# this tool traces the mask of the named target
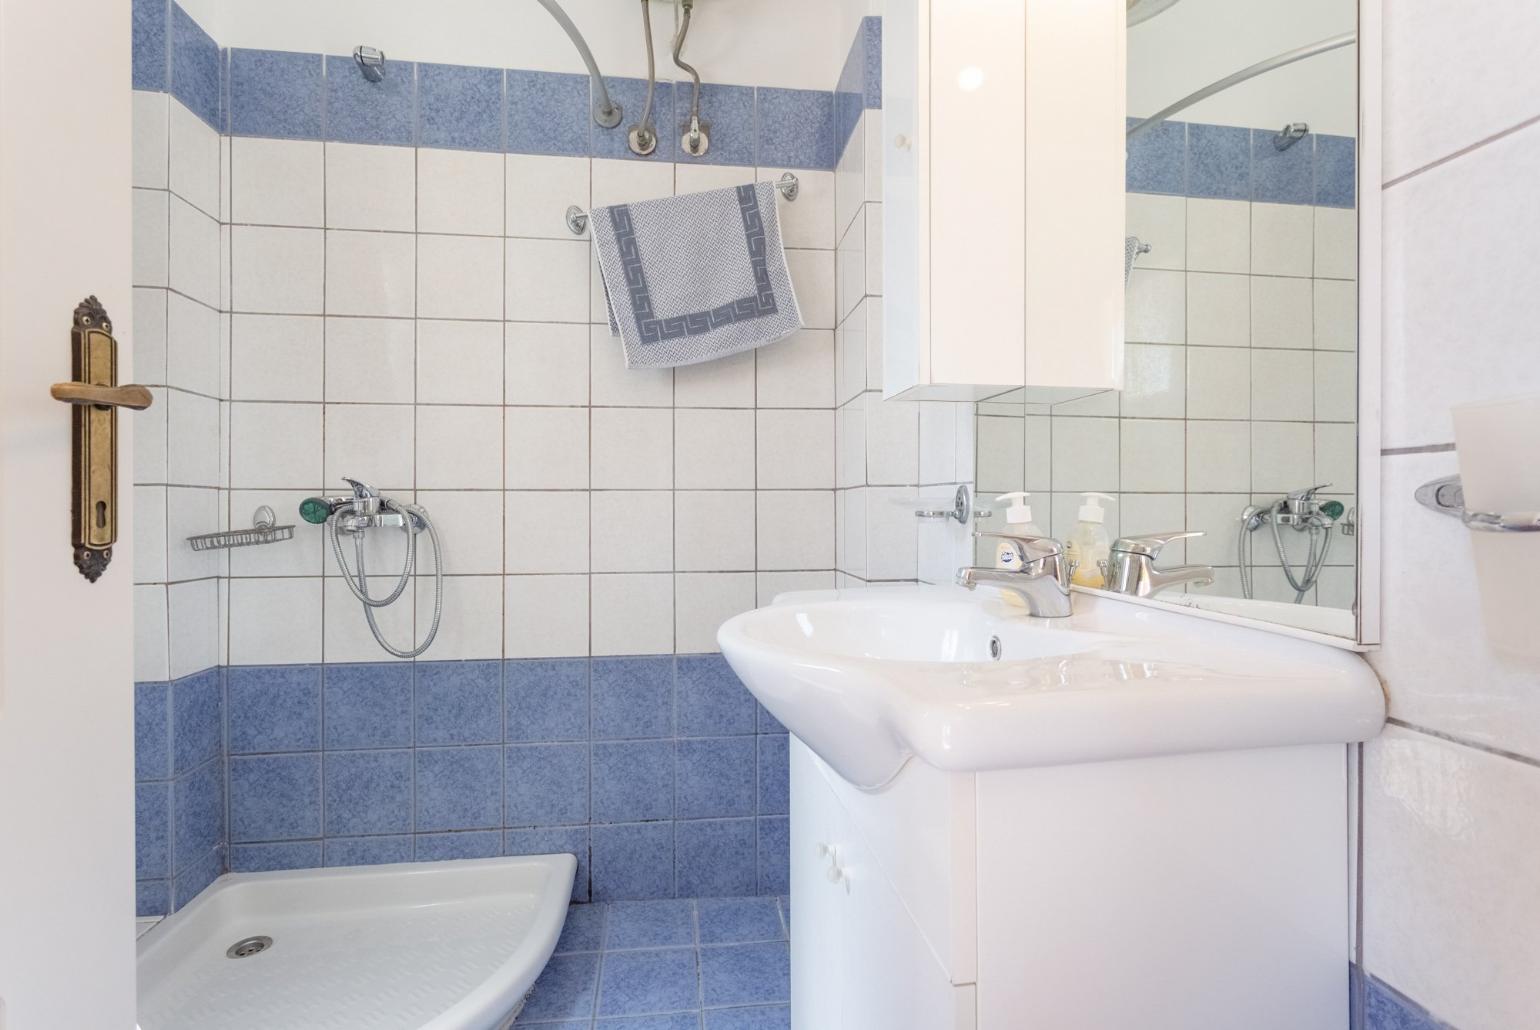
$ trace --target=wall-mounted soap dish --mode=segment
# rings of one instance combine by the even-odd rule
[[[294,525],[276,525],[276,514],[270,506],[262,505],[254,512],[252,528],[211,533],[187,537],[188,542],[194,551],[201,551],[267,544],[293,539]]]
[[[1467,511],[1464,505],[1463,487],[1459,475],[1440,478],[1424,484],[1415,491],[1417,502],[1437,512],[1459,518],[1471,529],[1484,532],[1540,532],[1540,512],[1523,512],[1499,513]]]

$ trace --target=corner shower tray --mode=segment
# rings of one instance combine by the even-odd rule
[[[571,854],[228,875],[146,934],[138,943],[138,1030],[353,1030],[497,1030],[509,1026],[555,947],[566,916],[577,861]]]

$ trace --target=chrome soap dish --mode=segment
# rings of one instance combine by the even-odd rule
[[[1500,513],[1467,511],[1464,505],[1463,487],[1459,475],[1454,475],[1431,481],[1418,488],[1415,493],[1416,500],[1432,510],[1461,519],[1464,524],[1473,530],[1485,532],[1540,532],[1540,512],[1522,512]]]
[[[187,537],[188,541],[194,551],[202,551],[268,544],[293,539],[294,525],[277,525],[275,512],[270,506],[262,505],[254,512],[252,528],[218,532]]]

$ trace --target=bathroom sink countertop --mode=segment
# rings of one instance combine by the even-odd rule
[[[723,624],[718,639],[726,658],[765,707],[850,782],[870,789],[889,781],[912,756],[946,771],[984,771],[1207,751],[1364,740],[1378,733],[1385,716],[1384,694],[1368,665],[1356,654],[1318,644],[1085,594],[1075,596],[1075,614],[1063,619],[1034,618],[999,592],[932,585],[793,593]]]

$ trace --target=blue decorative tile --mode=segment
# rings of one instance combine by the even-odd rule
[[[589,735],[589,660],[581,659],[512,660],[505,663],[506,722],[505,739],[509,741],[542,741],[587,740]]]
[[[574,904],[569,907],[562,931],[555,950],[556,954],[583,952],[597,952],[603,947],[604,929],[608,906],[600,904]]]
[[[170,880],[140,881],[136,883],[136,917],[162,916],[170,912]]]
[[[706,1030],[790,1030],[790,1009],[788,1005],[754,1006],[706,1010],[704,1014]]]
[[[575,954],[552,957],[537,980],[519,1018],[522,1023],[568,1019],[589,1019],[593,1015],[599,968],[599,954]]]
[[[595,125],[592,130],[592,149],[594,157],[671,162],[677,159],[677,134],[668,130],[674,123],[672,82],[660,79],[656,84],[651,115],[651,121],[658,134],[657,146],[652,154],[644,157],[635,154],[629,149],[628,136],[630,128],[640,122],[645,106],[646,80],[633,78],[606,78],[606,84],[612,100],[621,104],[624,112],[620,124],[613,129],[605,129]]]
[[[329,836],[411,832],[412,828],[412,751],[402,749],[381,751],[347,751],[329,752],[324,757],[324,788],[325,834]]]
[[[169,0],[132,0],[132,88],[141,90],[164,91],[166,87],[167,65],[167,28],[169,13]]]
[[[1251,184],[1251,134],[1248,128],[1192,123],[1188,125],[1187,152],[1188,195],[1192,197],[1249,200]]]
[[[782,896],[777,899],[779,909],[781,914],[782,924],[787,937],[789,937],[791,928],[791,900],[789,896]]]
[[[759,87],[756,91],[758,138],[757,165],[769,169],[792,168],[833,170],[835,161],[836,128],[834,118],[834,96],[832,92]]]
[[[232,48],[229,57],[229,84],[230,130],[232,135],[315,140],[323,139],[324,80],[322,56],[318,54]]]
[[[675,768],[675,817],[682,819],[755,815],[756,797],[756,738],[751,736],[735,737],[683,739],[677,742]]]
[[[593,659],[591,670],[593,739],[654,738],[671,736],[673,732],[673,696],[674,658],[667,657],[613,658]]]
[[[758,736],[758,784],[757,815],[785,815],[789,813],[789,738],[784,735],[767,735]]]
[[[633,1015],[693,1009],[699,1004],[699,984],[697,976],[696,953],[693,947],[661,950],[606,952],[603,961],[597,1014],[604,1016]]]
[[[1356,140],[1350,136],[1319,135],[1315,137],[1314,174],[1315,204],[1322,206],[1352,208],[1356,203]]]
[[[591,872],[592,894],[595,901],[674,897],[674,822],[603,825],[591,826],[592,867]]]
[[[412,666],[407,662],[327,665],[323,673],[325,744],[326,748],[360,748],[406,746],[413,744],[412,689]]]
[[[378,865],[411,862],[414,855],[414,840],[412,835],[397,835],[342,837],[328,837],[325,841],[324,864],[329,867]]]
[[[603,946],[605,951],[650,948],[695,946],[695,903],[689,899],[660,899],[639,901],[617,901],[608,906],[607,927]]]
[[[675,690],[679,736],[722,736],[754,733],[756,727],[755,700],[721,655],[680,655],[676,661],[677,674]]]
[[[220,669],[214,668],[171,682],[173,774],[180,775],[221,754],[223,739],[223,694]]]
[[[321,670],[319,666],[235,666],[225,670],[228,697],[229,745],[232,754],[314,750],[321,746]]]
[[[1185,195],[1187,186],[1186,169],[1186,150],[1187,122],[1166,121],[1127,139],[1127,158],[1126,189],[1130,192]],[[1129,118],[1130,126],[1140,119]]]
[[[866,107],[865,88],[867,35],[864,22],[853,38],[835,88],[836,148],[836,159],[842,154]]]
[[[731,819],[727,820],[679,821],[676,825],[676,888],[679,895],[704,897],[750,895],[755,893],[757,885],[756,827],[754,819]]]
[[[171,876],[171,799],[172,787],[169,782],[138,784],[135,789],[135,879],[150,879],[165,878]]]
[[[789,865],[789,820],[784,817],[762,817],[757,820],[758,894],[781,895],[787,894],[790,888]]]
[[[417,749],[416,754],[416,829],[423,831],[487,828],[500,826],[502,801],[502,749],[496,746]]]
[[[589,820],[589,745],[582,743],[526,744],[509,746],[505,750],[505,803],[504,826],[545,826],[585,823]]]
[[[1365,1021],[1364,1030],[1451,1030],[1449,1025],[1437,1019],[1419,1005],[1372,976],[1366,976],[1363,981]]]
[[[696,901],[701,945],[749,943],[786,940],[776,899],[772,897],[740,897],[736,898],[704,898]]]
[[[590,861],[589,826],[509,829],[504,834],[503,854],[511,855],[573,854],[578,864],[574,880],[571,900],[576,903],[586,903],[590,897]]]
[[[502,738],[502,663],[498,661],[448,661],[419,663],[415,666],[416,684],[416,741],[417,745],[460,744],[499,742]]]
[[[863,16],[859,37],[862,42],[862,53],[864,61],[863,81],[865,106],[869,109],[880,109],[882,105],[882,20],[880,16]]]
[[[172,785],[173,875],[180,877],[183,871],[198,864],[225,840],[225,795],[222,771],[218,762],[210,762],[191,773],[178,778]]]
[[[212,38],[178,4],[171,5],[170,30],[170,92],[188,108],[210,125],[218,128],[221,85],[219,66],[219,48]]]
[[[700,1017],[698,1011],[689,1011],[641,1016],[600,1018],[593,1024],[594,1030],[698,1030]],[[548,1027],[540,1030],[555,1030]]]
[[[704,1004],[709,1007],[789,1001],[789,945],[783,942],[713,947],[703,947],[700,951],[701,973]]]
[[[1314,196],[1314,136],[1310,133],[1282,151],[1273,143],[1278,131],[1274,129],[1257,129],[1252,131],[1252,201],[1259,202],[1311,204]]]
[[[755,700],[755,704],[757,724],[757,732],[764,734],[784,734],[788,732],[785,726],[778,721],[770,712]]]
[[[216,850],[211,850],[189,865],[179,868],[176,875],[170,882],[171,903],[170,907],[172,911],[178,910],[191,901],[225,871],[222,854]]]
[[[865,109],[862,94],[851,91],[836,91],[834,95],[836,130],[835,158],[837,163],[842,157],[848,145],[858,128]]]
[[[628,822],[671,818],[674,813],[673,784],[674,740],[598,742],[592,746],[592,818],[597,822]]]
[[[315,868],[322,864],[322,847],[320,841],[298,841],[292,842],[245,844],[234,845],[230,851],[230,868],[232,872],[255,872]]]
[[[603,130],[594,125],[590,111],[590,82],[587,75],[515,70],[506,72],[507,111],[507,148],[510,153],[549,155],[588,156],[590,152],[590,132],[624,133],[624,125],[613,130]]]
[[[497,857],[503,854],[502,832],[495,830],[418,834],[415,839],[415,860],[420,862],[485,858]]]
[[[412,62],[390,61],[380,82],[372,82],[364,77],[352,56],[327,55],[325,69],[325,125],[327,140],[357,143],[411,145],[414,141],[415,108],[414,83],[415,71]]]
[[[243,842],[313,838],[321,836],[321,755],[305,754],[231,758],[229,763],[231,840]]]
[[[171,760],[169,703],[170,685],[164,681],[135,683],[134,718],[135,746],[135,780],[165,779],[171,776]]]
[[[754,91],[753,87],[707,83],[701,86],[700,117],[708,126],[709,145],[706,154],[699,157],[692,156],[680,148],[677,159],[681,163],[720,165],[751,166],[755,165],[755,124]],[[675,81],[673,102],[675,139],[681,139],[689,128],[694,83]]]
[[[418,146],[438,147],[497,152],[503,152],[503,95],[504,73],[501,69],[425,63],[418,65]]]

